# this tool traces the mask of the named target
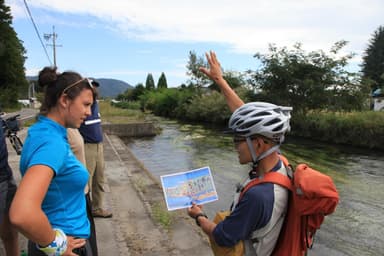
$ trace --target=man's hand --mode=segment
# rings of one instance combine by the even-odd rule
[[[192,206],[187,209],[188,215],[192,218],[196,218],[194,217],[200,213],[202,213],[202,210],[203,206],[201,205],[197,205],[194,203],[193,202]]]
[[[210,52],[205,54],[209,65],[209,69],[208,69],[204,67],[200,67],[199,70],[203,72],[205,74],[210,78],[216,82],[218,82],[221,78],[222,80],[222,72],[220,64],[218,60],[217,59],[215,52],[211,51]]]

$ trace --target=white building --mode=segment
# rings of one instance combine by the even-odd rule
[[[384,96],[382,97],[374,97],[373,100],[373,110],[376,111],[384,111]]]
[[[381,89],[376,89],[372,94],[373,106],[373,110],[376,111],[384,111],[384,94]]]

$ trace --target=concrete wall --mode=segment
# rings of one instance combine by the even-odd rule
[[[156,130],[154,124],[149,122],[144,122],[140,123],[120,124],[104,124],[102,125],[103,129],[103,132],[106,132],[107,134],[116,135],[120,137],[138,137],[155,136],[156,134]]]

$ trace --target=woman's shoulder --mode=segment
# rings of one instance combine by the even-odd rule
[[[67,144],[63,135],[60,135],[53,131],[47,127],[41,127],[38,125],[34,125],[36,126],[31,126],[28,130],[28,134],[25,143],[35,148],[47,147],[51,148],[56,152],[65,148]]]

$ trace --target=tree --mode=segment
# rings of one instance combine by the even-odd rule
[[[208,85],[208,88],[212,90],[220,91],[219,86],[207,77],[204,73],[199,70],[200,67],[208,67],[208,64],[204,56],[197,57],[196,53],[193,51],[189,51],[189,58],[187,66],[186,66],[188,70],[187,73],[191,78],[188,82],[190,87],[193,86],[199,88],[204,87],[202,86]],[[223,76],[228,83],[233,89],[243,86],[245,82],[241,73],[233,71],[223,71]]]
[[[169,86],[167,86],[167,82],[164,72],[162,72],[160,77],[158,81],[157,88],[160,89],[165,89]]]
[[[151,73],[148,73],[146,80],[145,87],[147,90],[151,90],[155,89],[155,85],[153,77]]]
[[[191,77],[189,83],[194,86],[199,88],[203,87],[203,86],[211,83],[211,80],[203,73],[199,70],[199,67],[208,67],[208,65],[204,57],[204,56],[197,57],[196,53],[194,51],[190,51],[189,54],[189,59],[186,68],[187,68],[187,72],[186,74]]]
[[[384,27],[380,26],[373,34],[368,46],[364,53],[363,58],[362,68],[363,78],[371,82],[371,89],[376,89],[384,86]]]
[[[139,100],[139,96],[140,96],[145,93],[145,89],[143,84],[142,83],[138,83],[133,89],[127,89],[123,94],[119,94],[116,98],[117,100],[130,101],[135,101]]]
[[[21,41],[17,38],[17,34],[12,27],[12,17],[10,13],[10,8],[6,6],[4,0],[0,0],[0,104],[4,107],[8,107],[15,106],[19,97],[19,93],[24,90],[24,91],[29,87],[25,77],[24,63],[26,58],[24,53],[26,53]]]
[[[340,41],[335,43],[328,54],[322,51],[314,51],[307,53],[302,49],[300,43],[296,43],[291,51],[285,47],[280,49],[273,45],[269,45],[269,53],[265,54],[258,53],[254,55],[261,63],[262,67],[257,71],[248,71],[251,77],[250,82],[257,91],[261,91],[259,96],[263,99],[276,104],[292,106],[295,112],[304,114],[309,110],[318,110],[325,109],[342,110],[345,103],[355,96],[358,97],[356,108],[362,108],[364,101],[364,87],[360,86],[358,74],[346,71],[345,67],[354,54],[350,54],[339,57],[339,51],[348,43],[345,41]]]
[[[226,71],[222,73],[224,78],[230,86],[230,87],[234,89],[244,86],[246,83],[244,79],[242,74],[238,72],[230,71]],[[209,87],[211,90],[215,90],[220,92],[220,88],[219,87],[216,83],[211,81],[211,83],[209,86]]]

